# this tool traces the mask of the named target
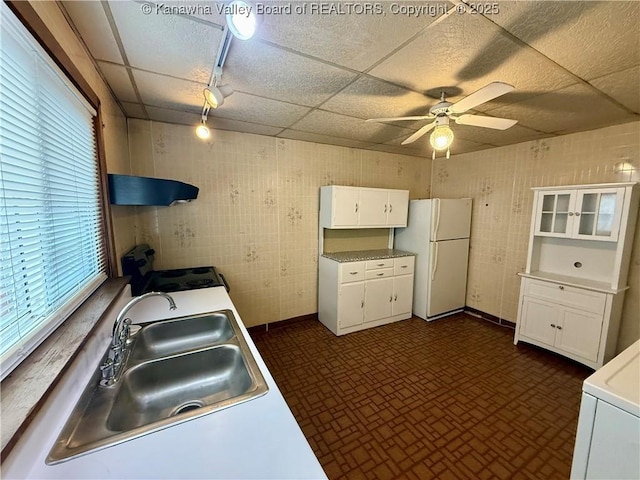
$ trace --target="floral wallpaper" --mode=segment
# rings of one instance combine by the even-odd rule
[[[214,131],[212,138],[204,142],[195,137],[192,127],[137,120],[129,120],[130,158],[134,174],[181,180],[199,186],[198,199],[191,203],[169,207],[137,207],[136,243],[146,242],[156,248],[156,269],[216,265],[231,284],[231,298],[248,326],[264,324],[317,312],[318,215],[320,186],[332,184],[410,189],[412,198],[429,197],[431,161],[427,159],[234,132]]]

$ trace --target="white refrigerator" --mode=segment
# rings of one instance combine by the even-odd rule
[[[416,253],[413,304],[413,314],[425,320],[432,320],[462,310],[465,305],[472,200],[468,198],[458,199],[436,199],[410,200],[407,228],[395,228],[394,248]]]

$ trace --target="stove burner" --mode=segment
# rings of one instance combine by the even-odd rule
[[[212,272],[213,269],[210,267],[199,267],[191,269],[191,273],[196,274],[204,274]]]
[[[170,270],[163,272],[161,272],[159,276],[163,278],[178,278],[186,275],[187,271],[183,269],[178,269],[174,270]]]
[[[187,285],[191,287],[204,287],[209,286],[215,283],[213,279],[205,278],[203,279],[199,279],[191,280],[187,281]]]
[[[179,283],[173,282],[168,282],[170,283],[166,283],[160,284],[155,286],[155,290],[163,292],[173,292],[181,290],[181,286]]]

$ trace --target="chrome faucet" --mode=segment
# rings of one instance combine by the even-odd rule
[[[110,386],[115,383],[122,368],[126,360],[127,350],[127,343],[129,339],[131,320],[125,316],[131,308],[145,299],[154,296],[160,296],[165,298],[169,303],[170,310],[175,310],[177,307],[172,297],[166,293],[162,292],[150,292],[134,298],[125,305],[119,313],[115,321],[109,351],[107,357],[100,368],[102,372],[102,379],[100,383],[103,386]]]

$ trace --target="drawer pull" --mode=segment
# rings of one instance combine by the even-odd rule
[[[364,300],[362,300],[361,303],[361,308],[364,308]]]
[[[384,273],[382,272],[375,274],[378,276],[384,276]]]
[[[387,206],[385,203],[384,212],[385,213],[387,213]]]
[[[382,267],[386,265],[383,263],[378,263],[377,266]]]
[[[389,302],[392,302],[393,298],[394,297],[390,296]]]
[[[350,275],[355,275],[359,273],[356,271],[352,271],[348,273],[352,274]]]
[[[551,324],[549,325],[553,328],[556,328],[556,325],[555,324]]]
[[[405,265],[401,265],[401,268],[406,268],[409,266]]]
[[[568,216],[572,216],[575,214],[572,212],[568,212]]]
[[[392,213],[392,206],[390,203],[389,208],[389,213]]]
[[[562,330],[562,327],[558,325],[558,326],[555,327],[559,330]]]
[[[575,212],[575,216],[577,216],[577,217],[581,215],[581,213],[579,212]]]
[[[559,287],[558,287],[560,290],[564,290],[565,287],[563,285],[559,285]]]
[[[357,214],[358,210],[358,203],[356,203],[355,206],[355,211]]]
[[[395,294],[394,297],[394,301],[397,301],[397,294]]]

